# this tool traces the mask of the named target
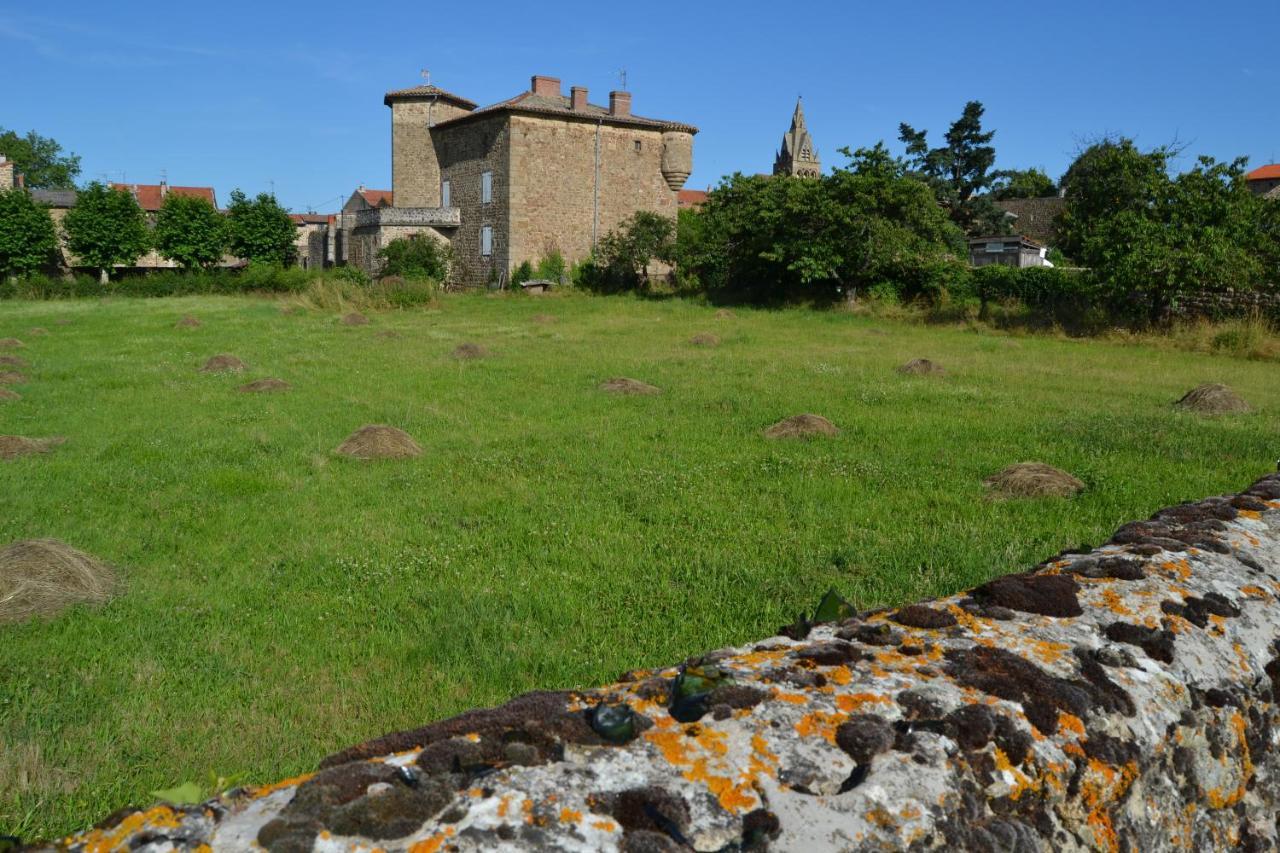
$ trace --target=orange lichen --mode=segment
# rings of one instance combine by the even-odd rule
[[[1059,712],[1058,721],[1060,727],[1076,734],[1080,737],[1085,737],[1086,731],[1083,722],[1079,717],[1065,712]]]
[[[85,839],[84,850],[88,853],[106,853],[127,847],[127,840],[140,830],[177,829],[181,826],[181,816],[169,807],[161,805],[142,812],[136,812],[125,817],[120,823],[108,830],[93,830]]]
[[[803,694],[787,693],[781,691],[775,688],[772,694],[772,698],[776,700],[792,704],[800,705],[808,703],[809,697]]]
[[[839,710],[848,713],[854,712],[869,704],[881,703],[886,704],[892,704],[892,700],[886,696],[868,692],[862,692],[851,694],[843,694],[836,697],[836,704]]]
[[[1101,597],[1104,605],[1110,610],[1118,615],[1125,616],[1132,615],[1132,611],[1123,603],[1123,599],[1113,586],[1109,586],[1103,590]]]
[[[843,686],[849,684],[852,680],[852,673],[848,666],[841,665],[827,672],[827,679],[835,684]]]
[[[1256,520],[1261,519],[1261,511],[1242,509],[1237,511],[1239,516],[1247,519]]]
[[[795,725],[795,730],[800,736],[805,737],[820,735],[830,743],[835,744],[835,729],[848,718],[848,714],[819,711],[814,711],[805,715]]]
[[[577,823],[582,821],[583,817],[583,813],[577,810],[571,809],[567,807],[563,807],[560,812],[559,819],[562,823]]]
[[[591,822],[591,826],[596,829],[605,832],[613,832],[617,831],[617,824],[609,820],[597,820]]]
[[[505,818],[508,811],[510,798],[509,795],[503,795],[500,800],[497,809],[497,814],[499,818]]]
[[[1241,587],[1241,592],[1247,596],[1269,600],[1273,597],[1268,592],[1260,587],[1253,585]]]
[[[428,838],[416,842],[408,848],[408,853],[438,853],[441,849],[445,842],[455,834],[455,829],[452,827],[446,827],[443,832],[435,834]]]
[[[312,773],[306,773],[269,784],[255,787],[250,789],[249,793],[252,798],[259,798],[264,797],[279,790],[301,784],[312,778],[316,774]]]

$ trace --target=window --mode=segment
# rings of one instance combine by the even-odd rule
[[[642,141],[638,139],[634,141],[634,150],[638,153],[642,151]]]
[[[487,204],[492,202],[492,179],[493,175],[491,171],[484,171],[481,176],[481,204]]]
[[[451,207],[451,186],[449,180],[442,180],[441,185],[441,207]]]
[[[489,225],[482,225],[480,235],[480,254],[484,257],[489,257],[492,253],[492,227]]]

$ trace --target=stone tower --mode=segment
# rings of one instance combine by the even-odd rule
[[[795,177],[819,177],[822,173],[817,151],[805,123],[801,99],[798,98],[789,131],[784,135],[781,150],[777,152],[773,171],[775,175],[787,175]]]
[[[401,208],[435,208],[441,205],[440,169],[432,136],[433,126],[473,111],[476,107],[475,103],[430,85],[388,92],[383,99],[392,112],[392,186],[395,206]]]

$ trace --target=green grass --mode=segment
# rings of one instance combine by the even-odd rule
[[[235,297],[0,303],[0,335],[25,339],[30,378],[20,402],[0,404],[0,433],[69,438],[52,454],[0,464],[0,539],[58,537],[120,567],[123,593],[103,609],[71,611],[49,622],[0,627],[0,831],[43,837],[85,826],[120,805],[147,803],[149,791],[218,773],[260,782],[306,770],[338,747],[532,689],[600,684],[622,671],[768,635],[833,585],[865,608],[947,593],[1106,536],[1119,525],[1165,505],[1237,488],[1272,468],[1280,451],[1280,389],[1274,365],[1129,345],[1001,336],[804,310],[740,311],[730,320],[691,302],[578,297],[540,299],[451,296],[433,310],[374,314],[370,327],[340,327],[334,314],[283,315],[274,301]],[[979,481],[1006,464],[1026,459],[1053,463],[1083,478],[1089,490],[1071,501],[988,502]],[[416,461],[365,464],[334,457],[330,450],[363,423],[391,423],[412,433],[427,451]],[[1169,404],[1194,384],[1225,380],[1257,406],[1258,414],[1212,420],[1172,412]],[[825,441],[769,442],[760,429],[799,411],[825,414],[844,431]],[[658,397],[613,398],[594,389],[599,381],[622,374],[662,386]],[[237,354],[251,366],[244,377],[197,374],[198,364],[219,351]],[[933,357],[951,372],[942,379],[902,378],[892,368],[914,356]],[[287,379],[295,389],[274,397],[236,394],[236,385],[265,375]],[[463,340],[489,347],[491,359],[462,363],[448,355]],[[685,342],[699,330],[721,334],[723,346],[698,350]],[[198,330],[173,328],[187,312],[204,321]]]

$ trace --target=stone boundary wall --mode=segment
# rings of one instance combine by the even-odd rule
[[[1171,313],[1178,318],[1204,317],[1209,319],[1242,317],[1257,314],[1280,321],[1280,290],[1262,291],[1239,291],[1229,290],[1224,292],[1211,292],[1180,294],[1175,298],[1175,307]]]
[[[1002,577],[964,593],[895,609],[851,615],[824,601],[821,624],[804,620],[754,645],[710,652],[670,667],[625,673],[616,684],[593,690],[530,693],[511,702],[352,746],[325,759],[315,773],[261,787],[236,790],[197,806],[161,806],[113,815],[93,829],[55,844],[76,851],[202,849],[449,851],[548,849],[586,851],[896,850],[1269,850],[1277,847],[1280,779],[1280,475],[1270,475],[1240,494],[1180,505],[1126,526],[1093,552],[1060,554],[1029,572]]]

